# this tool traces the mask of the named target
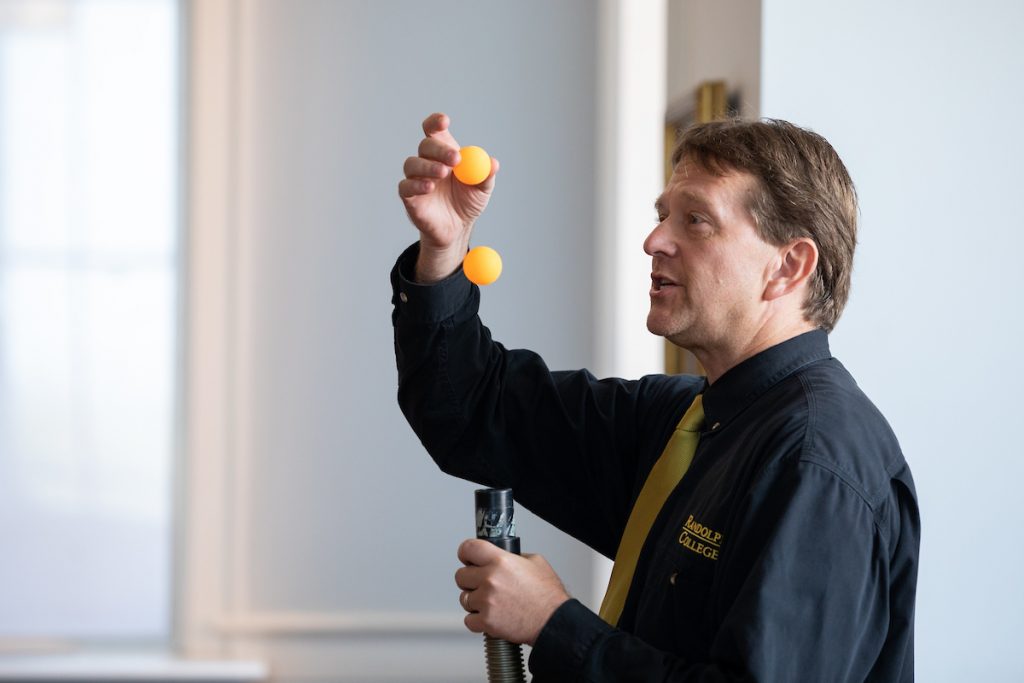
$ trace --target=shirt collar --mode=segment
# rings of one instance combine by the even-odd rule
[[[831,357],[827,332],[817,329],[799,335],[767,349],[743,361],[723,374],[715,383],[705,388],[703,402],[706,430],[716,430],[726,424],[757,398],[781,380],[808,364]]]

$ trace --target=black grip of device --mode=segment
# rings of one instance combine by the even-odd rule
[[[476,517],[476,536],[514,554],[520,554],[520,539],[515,535],[514,502],[511,489],[480,489],[475,491]]]

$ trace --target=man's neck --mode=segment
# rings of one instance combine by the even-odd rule
[[[712,349],[698,348],[690,349],[704,367],[709,384],[712,384],[728,371],[739,364],[763,351],[816,328],[811,322],[801,320],[790,325],[770,329],[760,328],[757,333],[740,340],[732,345],[726,344]]]

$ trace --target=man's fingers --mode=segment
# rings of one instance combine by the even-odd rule
[[[406,199],[426,194],[432,192],[435,186],[434,181],[418,178],[409,179],[408,178],[399,182],[398,188],[400,197]]]
[[[455,580],[456,584],[460,589],[473,591],[479,587],[483,579],[483,571],[480,567],[472,566],[468,566],[458,569],[455,573]]]
[[[464,619],[465,626],[472,632],[477,633],[484,633],[484,618],[478,613],[469,613]]]
[[[450,124],[450,119],[446,114],[438,112],[430,115],[423,121],[422,126],[424,134],[429,137],[435,134],[446,130]]]
[[[435,138],[428,138],[421,141],[418,150],[418,155],[423,158],[439,162],[454,167],[460,159],[458,146]]]
[[[484,566],[494,561],[502,556],[506,552],[489,542],[479,539],[468,539],[459,546],[458,553],[458,559],[467,565]]]
[[[447,176],[451,169],[446,164],[418,157],[408,157],[403,167],[404,173],[408,179],[416,177],[425,178],[433,178],[442,179]]]
[[[423,131],[428,138],[434,138],[458,147],[458,145],[449,130],[450,124],[450,118],[446,115],[442,113],[435,113],[425,119],[423,123]]]

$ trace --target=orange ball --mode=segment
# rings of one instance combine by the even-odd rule
[[[460,148],[460,163],[454,167],[454,174],[459,181],[467,185],[476,185],[482,183],[491,173],[491,158],[485,150],[477,146],[468,146]]]
[[[478,246],[469,251],[464,259],[463,266],[464,275],[472,282],[478,285],[489,285],[498,279],[502,271],[502,262],[500,256],[494,249],[484,246]]]

